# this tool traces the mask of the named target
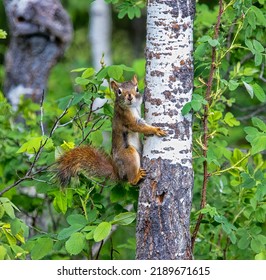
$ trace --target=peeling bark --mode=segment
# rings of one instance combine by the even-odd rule
[[[168,136],[163,138],[153,137],[147,137],[144,142],[143,153],[143,166],[148,172],[147,178],[141,185],[139,197],[137,229],[137,259],[192,259],[191,245],[189,228],[192,197],[193,180],[192,157],[192,119],[191,115],[182,116],[181,110],[185,104],[191,100],[193,87],[193,21],[195,4],[194,0],[149,0],[147,8],[147,34],[146,67],[145,116],[147,122],[160,127],[168,132]]]
[[[63,8],[59,0],[48,0],[44,1],[32,0],[4,0],[7,17],[9,22],[11,39],[9,47],[5,57],[5,63],[6,75],[4,87],[4,92],[15,109],[18,104],[20,96],[23,95],[37,102],[41,100],[42,93],[46,88],[46,83],[50,70],[56,63],[63,54],[72,37],[72,26],[69,17]]]

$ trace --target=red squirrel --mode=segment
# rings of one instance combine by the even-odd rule
[[[160,128],[147,124],[141,117],[141,110],[142,96],[138,90],[138,82],[135,75],[132,80],[121,83],[111,82],[111,86],[115,94],[114,114],[112,122],[112,147],[111,156],[100,150],[91,146],[83,146],[77,147],[63,154],[58,160],[58,177],[62,186],[68,185],[72,177],[77,175],[80,170],[84,171],[88,176],[103,177],[114,181],[125,180],[133,185],[137,185],[141,179],[145,178],[147,172],[140,165],[140,159],[141,145],[139,133],[149,135],[166,136],[166,132]]]

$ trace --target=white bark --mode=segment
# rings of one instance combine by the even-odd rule
[[[155,98],[152,98],[145,103],[146,113],[145,118],[154,124],[163,125],[168,132],[168,136],[162,140],[155,137],[148,137],[144,146],[143,156],[151,159],[159,157],[170,160],[174,163],[179,163],[191,168],[191,149],[192,139],[191,126],[187,127],[183,123],[191,122],[191,115],[182,116],[181,111],[184,104],[191,100],[192,92],[192,87],[188,88],[185,79],[190,77],[186,77],[187,69],[191,69],[192,65],[193,37],[191,16],[184,17],[181,10],[176,18],[170,17],[172,8],[169,4],[163,3],[150,3],[148,12],[147,29],[148,36],[147,45],[147,50],[151,58],[148,62],[146,69],[147,73],[146,80],[147,88]],[[156,58],[152,56],[156,54]]]
[[[91,4],[90,11],[89,37],[91,45],[92,55],[92,60],[93,66],[96,71],[100,70],[101,66],[100,62],[104,53],[104,62],[107,66],[112,64],[111,49],[111,37],[112,27],[111,10],[111,6],[107,4],[104,0],[96,0]],[[107,100],[98,98],[93,102],[93,110],[101,107],[105,104]]]
[[[149,0],[147,7],[147,34],[146,67],[145,112],[145,119],[150,123],[167,131],[168,135],[162,138],[156,137],[147,137],[144,142],[143,155],[143,168],[147,170],[148,174],[140,189],[138,209],[137,232],[137,259],[192,259],[190,233],[189,229],[193,182],[192,155],[192,115],[182,116],[181,110],[185,104],[191,100],[193,85],[193,62],[192,58],[193,40],[192,34],[195,0]]]

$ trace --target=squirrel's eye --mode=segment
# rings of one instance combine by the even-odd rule
[[[120,95],[122,94],[122,91],[119,87],[117,92],[119,96]]]
[[[139,91],[138,86],[136,86],[135,89],[135,90],[138,94]]]

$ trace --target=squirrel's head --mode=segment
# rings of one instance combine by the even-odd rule
[[[121,83],[117,83],[114,81],[111,82],[111,86],[115,93],[116,97],[116,102],[123,106],[129,106],[127,107],[135,106],[140,102],[141,96],[138,90],[138,83],[136,75],[135,74],[131,81],[129,81]]]

